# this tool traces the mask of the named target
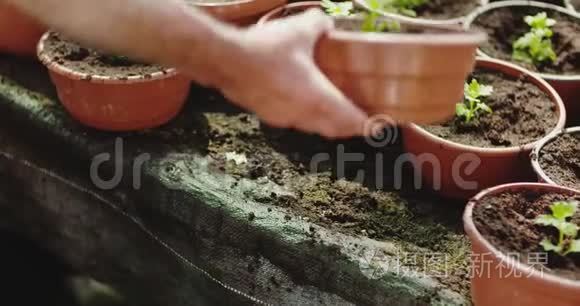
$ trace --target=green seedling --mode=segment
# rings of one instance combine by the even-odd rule
[[[391,0],[366,0],[370,10],[370,12],[364,14],[364,20],[361,26],[361,30],[364,32],[399,32],[401,28],[400,23],[396,21],[392,20],[387,20],[379,21],[380,16],[378,12],[382,11],[385,6],[386,1],[387,2]]]
[[[571,253],[580,253],[580,239],[576,239],[580,228],[576,224],[566,221],[575,214],[578,209],[578,202],[573,201],[571,202],[555,202],[550,206],[551,214],[541,215],[535,220],[535,223],[545,226],[555,227],[559,232],[557,244],[554,244],[551,239],[547,238],[543,239],[540,244],[546,252],[554,251],[560,255],[565,256]]]
[[[553,32],[550,28],[557,23],[554,19],[549,18],[545,12],[541,12],[534,16],[526,16],[524,20],[530,27],[530,31],[525,34],[513,43],[513,49],[512,58],[517,61],[536,65],[547,61],[556,62],[557,56],[553,48],[551,37],[553,36]]]
[[[417,15],[415,9],[424,4],[429,0],[383,0],[382,10],[392,12],[412,17],[416,17]]]
[[[492,113],[492,109],[484,103],[483,98],[490,96],[493,92],[493,86],[481,85],[475,78],[468,84],[467,82],[464,86],[464,101],[456,105],[456,115],[460,118],[464,118],[464,121],[467,123],[471,122],[474,118],[478,118],[481,113]]]
[[[323,8],[327,15],[339,17],[347,17],[353,15],[354,6],[352,2],[351,1],[339,2],[334,2],[330,0],[323,0],[321,4]]]

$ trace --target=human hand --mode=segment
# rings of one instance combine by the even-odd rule
[[[364,126],[367,115],[347,98],[327,79],[314,63],[314,51],[317,40],[334,25],[328,17],[318,10],[312,10],[303,14],[282,19],[246,29],[238,30],[233,39],[235,43],[219,59],[219,78],[211,84],[219,88],[225,96],[237,104],[256,113],[261,120],[270,125],[282,128],[293,128],[331,138],[339,138],[363,135]]]

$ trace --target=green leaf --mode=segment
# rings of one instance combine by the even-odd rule
[[[457,103],[456,106],[456,114],[458,117],[462,117],[466,116],[466,115],[469,111],[467,107],[464,103]]]
[[[550,240],[546,238],[540,242],[540,244],[543,248],[544,250],[548,252],[553,251],[557,253],[561,253],[562,252],[562,248],[563,247],[554,245]]]
[[[571,241],[569,249],[566,252],[566,254],[571,253],[580,253],[580,239],[575,240]]]
[[[576,202],[569,202],[559,201],[561,202],[556,202],[552,204],[550,208],[554,217],[561,220],[565,220],[566,218],[571,217],[575,214],[578,208],[578,203]]]
[[[481,103],[478,105],[480,109],[488,113],[492,113],[493,112],[491,108],[487,105],[485,103]]]
[[[578,225],[571,223],[566,222],[562,222],[558,228],[564,235],[569,237],[573,237],[573,238],[577,236],[579,229]]]
[[[558,219],[551,215],[540,215],[535,219],[535,223],[538,224],[546,226],[550,226],[559,227],[561,220]]]

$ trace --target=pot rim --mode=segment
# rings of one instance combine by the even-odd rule
[[[539,162],[540,154],[544,147],[548,144],[554,141],[561,136],[565,134],[580,134],[580,126],[575,127],[571,127],[562,129],[552,135],[541,140],[534,148],[530,155],[533,168],[536,173],[543,181],[552,185],[559,185],[550,178],[545,172]]]
[[[482,64],[488,64],[501,65],[520,74],[526,75],[527,80],[538,87],[549,96],[552,101],[558,107],[558,121],[551,131],[536,141],[518,146],[494,148],[478,147],[454,142],[437,136],[429,132],[418,125],[413,123],[406,124],[408,128],[412,129],[423,137],[431,138],[440,143],[444,146],[464,151],[468,151],[483,155],[487,154],[492,155],[502,154],[503,155],[510,155],[524,151],[531,150],[542,140],[560,131],[565,127],[566,121],[566,111],[563,101],[556,91],[549,83],[530,71],[524,68],[505,61],[491,58],[476,57],[476,67]]]
[[[418,17],[411,17],[394,13],[384,12],[378,12],[384,16],[392,17],[396,17],[406,21],[414,22],[422,24],[435,25],[461,25],[472,12],[466,14],[462,16],[446,19],[433,19]],[[355,4],[369,11],[371,10],[366,3],[366,0],[352,0]],[[479,5],[476,7],[479,8],[488,4],[490,0],[479,0]]]
[[[576,19],[577,19],[580,24],[580,14],[577,13],[567,8],[552,4],[534,1],[518,0],[508,0],[506,1],[494,2],[483,6],[477,9],[469,15],[468,15],[463,24],[464,29],[470,29],[474,21],[483,14],[496,9],[510,7],[527,6],[556,11]],[[537,72],[535,73],[548,80],[561,81],[574,81],[572,82],[580,81],[580,74],[572,75],[563,75],[547,73],[541,73]],[[493,58],[485,53],[479,48],[477,50],[478,55],[484,57]]]
[[[44,52],[45,48],[45,43],[46,41],[53,31],[47,31],[42,36],[37,46],[37,57],[43,64],[53,72],[60,74],[74,80],[81,80],[93,83],[110,84],[123,84],[144,83],[173,77],[179,74],[176,68],[170,68],[149,74],[148,76],[142,75],[131,76],[121,79],[105,75],[91,74],[89,79],[89,74],[80,72],[60,64],[54,60]]]
[[[486,250],[490,252],[494,259],[500,262],[508,264],[520,273],[528,273],[530,279],[539,282],[546,282],[549,284],[564,287],[571,290],[580,290],[580,281],[576,281],[558,276],[550,273],[538,271],[532,267],[510,257],[506,255],[492,245],[478,230],[473,221],[473,212],[474,208],[483,198],[497,194],[504,191],[514,191],[527,189],[542,190],[549,192],[566,193],[571,194],[580,195],[580,191],[560,186],[557,186],[544,183],[510,183],[486,189],[480,192],[467,203],[463,216],[464,229],[471,241],[475,240],[482,244]]]
[[[334,29],[326,33],[327,38],[334,40],[342,41],[357,42],[369,44],[399,44],[417,45],[417,44],[434,46],[457,45],[478,45],[487,39],[487,34],[481,31],[476,31],[459,27],[454,27],[451,25],[442,25],[419,23],[415,21],[401,20],[398,15],[385,17],[405,23],[427,27],[450,30],[455,30],[455,32],[447,33],[408,34],[404,33],[378,33],[358,32]],[[302,7],[307,8],[320,6],[321,1],[306,1],[287,4],[276,8],[265,15],[258,21],[257,25],[262,25],[271,20],[284,10],[289,9]],[[348,19],[348,17],[335,17],[332,19]]]

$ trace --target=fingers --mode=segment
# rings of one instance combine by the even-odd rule
[[[313,46],[321,35],[331,30],[335,26],[331,18],[318,9],[311,9],[301,14],[287,18],[285,21],[292,25],[292,30],[295,34],[299,35],[301,40],[308,45]]]
[[[363,135],[365,123],[368,118],[367,114],[360,109],[332,84],[328,79],[316,66],[312,60],[308,59],[303,59],[306,70],[303,92],[305,97],[307,97],[313,111],[310,117],[318,118],[318,130],[324,136],[334,138],[346,137]]]

